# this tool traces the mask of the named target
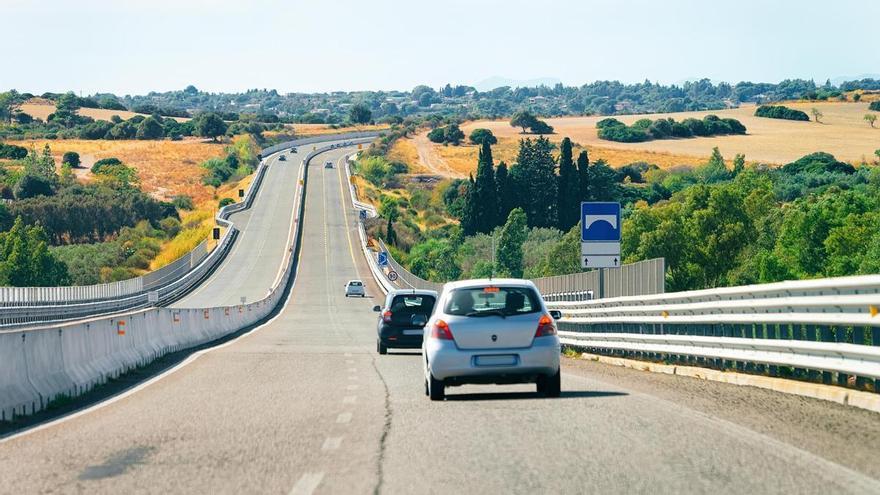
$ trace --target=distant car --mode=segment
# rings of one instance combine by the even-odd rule
[[[411,290],[396,290],[389,292],[382,306],[374,306],[373,310],[380,313],[377,326],[377,352],[382,355],[386,354],[389,348],[400,348],[417,349],[421,347],[423,339],[424,328],[434,308],[438,295],[437,291],[409,289]]]
[[[286,161],[286,156],[282,154],[282,155],[279,156],[278,160],[281,161]]]
[[[291,148],[290,151],[291,154],[295,154],[297,153],[297,149],[295,148]]]
[[[362,281],[358,280],[351,280],[346,283],[345,288],[345,297],[356,296],[365,297],[365,291],[364,286]]]
[[[538,392],[548,397],[559,397],[561,390],[560,359],[561,346],[555,321],[562,316],[558,311],[548,311],[538,290],[532,281],[517,279],[481,279],[446,283],[434,312],[427,323],[422,349],[425,392],[433,400],[444,400],[446,387],[472,383],[488,384],[536,383]]]
[[[334,168],[332,167],[334,166],[332,161],[329,161],[325,162],[324,168],[330,169]]]

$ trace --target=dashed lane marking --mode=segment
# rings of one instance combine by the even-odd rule
[[[330,437],[324,440],[322,447],[322,451],[335,450],[340,447],[342,441],[342,437]]]
[[[303,474],[293,487],[289,493],[291,495],[311,495],[321,482],[324,476],[324,472],[308,472]]]
[[[357,396],[347,396],[343,398],[343,403],[346,404],[352,404],[356,402],[357,398]]]
[[[352,418],[352,413],[350,412],[343,412],[345,413],[340,413],[337,417],[337,423],[344,424],[346,424],[350,422]]]

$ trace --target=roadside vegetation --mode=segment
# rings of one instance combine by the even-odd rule
[[[652,120],[647,118],[639,119],[629,127],[615,118],[607,118],[597,122],[598,137],[605,140],[628,143],[649,141],[655,139],[665,139],[718,136],[716,135],[746,134],[746,127],[736,119],[728,118],[721,118],[711,113],[702,119],[688,118],[678,123],[672,118]]]
[[[782,105],[760,105],[755,112],[755,116],[761,117],[800,121],[809,121],[810,119],[806,112],[798,110],[792,109]]]

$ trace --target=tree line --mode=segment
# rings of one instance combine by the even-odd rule
[[[800,121],[809,121],[810,119],[808,115],[804,112],[799,110],[789,108],[782,105],[760,105],[755,112],[755,116],[761,117]]]
[[[718,135],[746,134],[746,127],[739,121],[732,118],[721,118],[711,113],[702,119],[688,118],[678,122],[671,118],[653,120],[644,118],[638,120],[629,126],[613,118],[606,118],[597,122],[598,136],[601,139],[619,142],[641,142],[659,139],[706,137]]]

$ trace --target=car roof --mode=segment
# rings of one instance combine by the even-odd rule
[[[532,281],[524,279],[502,278],[494,278],[492,279],[485,278],[481,279],[462,280],[458,281],[445,283],[444,291],[448,291],[456,289],[476,287],[493,286],[503,287],[506,286],[516,286],[520,287],[524,286],[533,288],[537,290],[537,288]]]
[[[349,280],[348,283],[356,282],[363,283],[361,280],[357,279],[351,279],[353,280]]]
[[[389,296],[404,295],[430,295],[435,297],[439,296],[437,291],[422,289],[397,289],[389,292]]]

